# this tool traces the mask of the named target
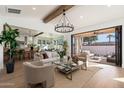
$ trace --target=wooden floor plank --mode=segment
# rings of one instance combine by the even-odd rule
[[[83,84],[82,83],[82,88],[123,88],[124,86],[124,69],[122,68],[108,65],[95,63],[89,63],[89,67],[97,67],[104,68],[100,70],[94,74],[93,75],[89,80],[88,78],[88,81]],[[17,87],[21,88],[30,87],[26,85],[28,84],[25,84],[24,79],[24,71],[22,63],[24,62],[17,62],[15,65],[15,69],[14,73],[10,74],[6,74],[6,70],[5,69],[1,72],[0,73],[0,87],[13,87],[11,88],[16,87],[17,89]],[[66,84],[66,80],[65,82],[62,82]],[[88,76],[83,76],[86,77]],[[79,85],[81,85],[80,83]]]

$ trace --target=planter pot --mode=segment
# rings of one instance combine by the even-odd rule
[[[64,58],[60,58],[60,62],[63,62]]]
[[[15,72],[14,71],[14,62],[10,62],[12,63],[7,63],[6,66],[6,70],[8,74],[11,73]]]

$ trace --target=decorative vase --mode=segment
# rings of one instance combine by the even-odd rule
[[[63,62],[63,58],[60,58],[60,62]]]

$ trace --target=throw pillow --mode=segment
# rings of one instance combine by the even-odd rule
[[[49,56],[45,53],[42,54],[44,59],[47,59],[48,57]]]
[[[72,59],[73,62],[77,64],[78,64],[79,59],[78,58],[77,56],[73,56]]]

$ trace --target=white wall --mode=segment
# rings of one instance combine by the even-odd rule
[[[3,47],[4,46],[0,45],[0,70],[3,69]],[[0,19],[0,34],[3,28],[1,21]]]
[[[122,50],[122,55],[124,54],[124,18],[120,18],[122,19],[118,19],[109,21],[102,23],[97,24],[84,27],[82,27],[78,29],[77,28],[74,32],[70,33],[73,34],[77,33],[90,31],[99,29],[111,27],[115,26],[122,25],[122,31],[123,29],[122,34],[122,44],[123,42],[122,47],[123,47]],[[70,36],[72,35],[68,36],[67,40],[68,38],[67,42],[68,40],[68,43],[71,43],[71,39],[71,38],[68,37],[72,37]],[[124,69],[124,57],[122,56],[122,66]],[[69,45],[70,51],[71,49],[71,44]]]
[[[0,45],[0,70],[3,69],[3,46]]]

